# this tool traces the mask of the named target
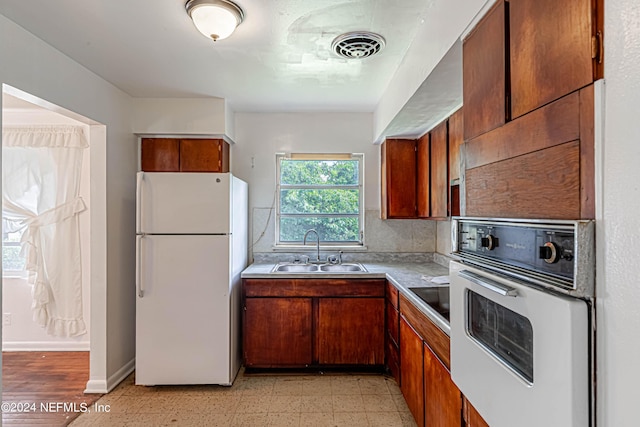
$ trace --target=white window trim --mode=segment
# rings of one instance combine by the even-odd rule
[[[345,242],[320,242],[320,248],[334,250],[363,251],[367,250],[365,243],[365,220],[364,197],[364,186],[365,182],[364,171],[364,153],[276,153],[276,180],[275,215],[275,239],[273,251],[293,252],[308,251],[315,248],[315,244],[312,246],[309,242],[306,246],[299,243],[284,243],[279,241],[280,233],[280,193],[281,189],[280,178],[280,172],[281,159],[318,160],[358,160],[359,187],[359,227],[360,241],[351,243]]]

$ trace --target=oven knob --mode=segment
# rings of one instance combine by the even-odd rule
[[[552,242],[547,242],[539,248],[539,258],[543,259],[545,262],[550,264],[558,262],[562,256],[562,249],[556,244]]]
[[[495,237],[491,235],[487,235],[487,237],[482,237],[481,240],[481,247],[486,248],[489,250],[493,250],[494,248],[498,247],[498,238]]]

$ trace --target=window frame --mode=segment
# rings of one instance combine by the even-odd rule
[[[280,180],[281,176],[281,160],[326,160],[330,161],[349,160],[358,160],[358,184],[350,186],[322,186],[322,188],[356,189],[359,191],[358,198],[358,214],[344,215],[358,217],[359,228],[358,232],[359,240],[348,242],[320,241],[320,246],[334,250],[340,249],[357,250],[362,250],[366,249],[365,242],[365,220],[364,197],[364,153],[276,153],[276,185],[274,198],[275,200],[275,224],[274,249],[295,250],[309,250],[310,246],[308,243],[305,247],[301,242],[284,242],[280,241],[280,232],[281,208],[280,204],[282,187]],[[318,185],[297,185],[293,186],[285,185],[285,188],[298,189],[303,188],[318,188]],[[324,214],[322,215],[308,215],[311,216],[324,216],[328,217],[337,216],[334,214]]]

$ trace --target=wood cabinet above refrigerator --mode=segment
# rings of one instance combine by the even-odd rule
[[[141,143],[141,170],[145,172],[229,172],[229,146],[223,139],[151,138],[142,138]]]

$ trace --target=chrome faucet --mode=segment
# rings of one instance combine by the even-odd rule
[[[319,236],[318,232],[314,229],[310,229],[306,231],[303,238],[303,245],[306,245],[306,241],[308,234],[312,232],[316,234],[317,240],[317,260],[315,261],[319,262],[320,260],[320,243]]]

